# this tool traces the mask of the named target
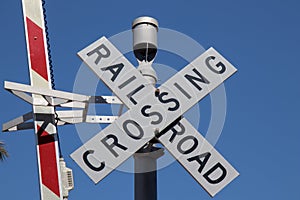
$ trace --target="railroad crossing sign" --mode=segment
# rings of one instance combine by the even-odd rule
[[[100,181],[153,138],[157,138],[208,193],[213,196],[238,176],[238,172],[228,163],[182,115],[195,104],[203,98],[224,81],[236,72],[235,68],[213,48],[207,50],[157,89],[145,79],[142,75],[106,38],[102,37],[78,53],[79,56],[90,68],[119,98],[130,110],[121,116],[109,126],[95,136],[70,155],[75,161],[96,184]]]

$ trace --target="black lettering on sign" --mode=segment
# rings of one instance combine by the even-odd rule
[[[95,61],[95,64],[98,64],[100,62],[101,58],[106,58],[110,56],[110,52],[108,48],[103,44],[102,44],[93,50],[87,53],[87,56],[90,56],[96,53],[98,55]]]
[[[191,99],[191,97],[189,93],[181,87],[178,83],[174,83],[174,86],[183,94],[185,94],[183,95],[189,99]]]
[[[193,86],[195,86],[199,91],[203,89],[200,87],[201,86],[197,84],[196,81],[202,83],[209,84],[210,82],[195,68],[194,67],[192,71],[198,76],[198,77],[187,74],[183,76],[189,81],[189,82],[193,84]]]
[[[198,172],[201,173],[206,164],[209,159],[211,155],[209,152],[207,152],[202,154],[186,159],[190,162],[195,161],[199,163],[200,165],[199,169],[198,167]],[[200,159],[204,158],[203,159],[203,160]]]
[[[129,119],[123,122],[123,128],[127,135],[136,140],[137,140],[141,139],[144,135],[144,132],[141,126],[136,122],[132,120]],[[130,124],[138,130],[139,134],[137,135],[131,134],[133,133],[129,130],[128,125],[130,125]]]
[[[88,167],[94,171],[97,171],[98,172],[104,169],[105,165],[105,162],[104,161],[100,163],[100,166],[98,167],[96,167],[89,162],[88,157],[89,154],[93,154],[94,152],[93,150],[89,150],[85,152],[84,151],[83,158],[84,162]]]
[[[134,76],[131,77],[124,82],[120,85],[117,87],[120,89],[124,88],[126,86],[134,80],[137,78]]]
[[[102,71],[106,71],[109,70],[113,75],[111,79],[112,82],[114,82],[117,77],[120,73],[124,66],[124,64],[122,63],[118,63],[120,64],[113,65],[103,68],[101,68]]]
[[[180,116],[176,119],[170,124],[158,133],[155,134],[156,137],[159,138],[163,135],[167,133],[168,133],[173,127],[175,131],[176,131],[174,127],[177,125],[179,125],[179,123],[182,118],[182,116]],[[176,134],[176,133],[172,134],[174,135],[174,139]],[[181,135],[180,133],[181,131],[177,134],[180,135]],[[184,128],[183,125],[182,127]],[[183,132],[182,135],[184,132],[183,130]],[[170,142],[172,142],[171,140]]]
[[[175,129],[175,126],[171,128],[172,134],[169,140],[171,143],[172,143],[177,135],[183,135],[185,132],[185,127],[179,122],[176,124],[178,125],[180,129],[179,131]]]
[[[161,123],[163,118],[163,117],[160,113],[155,111],[153,112],[146,113],[146,109],[147,110],[151,108],[151,105],[146,105],[141,109],[141,113],[146,117],[156,116],[159,118],[155,121],[151,121],[151,124],[156,125]]]
[[[145,85],[141,85],[128,94],[127,95],[127,96],[134,105],[138,104],[137,103],[136,101],[132,96],[141,90],[145,87]]]
[[[215,165],[204,174],[203,176],[209,183],[213,184],[217,184],[221,182],[226,176],[227,172],[224,166],[223,165],[222,166],[219,162]],[[217,169],[221,170],[222,174],[217,178],[213,179],[210,177],[211,174],[217,170]]]
[[[183,138],[182,138],[177,145],[177,149],[180,153],[184,154],[188,154],[192,152],[197,148],[198,144],[198,140],[193,136],[187,136]],[[192,140],[193,144],[189,149],[185,150],[182,149],[182,145],[187,141],[189,140]]]
[[[220,74],[224,73],[226,71],[226,67],[222,62],[218,62],[215,66],[218,68],[216,69],[212,66],[210,64],[210,60],[215,60],[215,56],[211,56],[207,58],[206,58],[205,62],[208,68],[215,73]]]
[[[160,93],[155,93],[155,96],[159,98],[157,99],[162,103],[164,104],[173,102],[174,104],[174,106],[173,107],[169,107],[168,110],[171,111],[176,111],[180,106],[180,104],[178,100],[174,98],[164,99],[162,98],[167,95],[168,95],[168,92],[164,92]]]
[[[105,138],[104,137],[101,141],[110,152],[116,157],[118,157],[119,156],[115,150],[112,148],[117,147],[125,151],[125,150],[129,149],[128,148],[119,143],[118,144],[118,139],[115,135],[109,134],[111,135],[107,135]],[[113,142],[110,144],[109,145],[107,141],[110,139],[113,139]]]

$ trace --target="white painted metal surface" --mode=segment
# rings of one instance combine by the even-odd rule
[[[180,103],[180,109],[178,109],[178,115],[184,113],[193,105],[210,93],[214,89],[228,78],[234,73],[236,72],[236,68],[235,68],[213,48],[210,48],[172,77],[165,83],[158,88],[162,91],[167,91],[175,97]],[[219,64],[219,67],[215,66]]]
[[[145,81],[145,80],[140,74],[127,60],[106,38],[102,38],[81,51],[79,55],[82,59],[128,107],[132,109],[122,116],[115,122],[86,143],[80,148],[74,152],[71,156],[90,177],[95,182],[99,181],[128,158],[147,142],[155,136],[154,133],[161,131],[165,128],[216,87],[233,74],[236,70],[232,65],[212,48],[208,50],[196,59],[164,84],[157,90]],[[216,188],[207,186],[199,176],[194,163],[186,162],[177,153],[168,142],[162,139],[162,142],[165,146],[182,164],[193,176],[212,196],[238,175],[232,166],[210,146],[212,154],[211,158],[218,160],[224,164],[230,175]],[[129,121],[133,124],[138,124],[139,129],[132,125],[133,131],[141,136],[137,141],[131,141],[128,135],[128,130],[124,130],[124,122]],[[208,145],[207,141],[193,128],[193,132],[188,137],[192,137],[196,133],[201,136],[194,136],[195,140],[197,139],[199,146]],[[116,139],[110,141],[110,147],[98,141],[105,141],[108,134]],[[120,150],[118,156],[114,158],[111,149],[112,147]],[[180,121],[186,127],[191,129],[191,125],[185,120]],[[212,162],[206,166],[206,169],[210,167]],[[92,160],[87,160],[86,154]],[[120,143],[120,147],[116,146]]]
[[[113,123],[117,118],[118,120],[118,116],[99,116],[91,115],[87,115],[86,120],[85,122],[88,123]]]
[[[139,149],[147,142],[154,137],[154,130],[157,126],[149,124],[149,121],[138,110],[140,109],[138,105],[136,108],[125,113],[114,122],[70,155],[95,183],[99,182],[102,179]]]
[[[111,123],[118,117],[114,116],[93,116],[87,115],[87,109],[89,106],[89,104],[123,104],[116,96],[90,96],[61,91],[36,86],[32,86],[13,82],[5,81],[4,84],[4,88],[17,96],[27,102],[35,106],[45,106],[43,107],[51,106],[71,108],[76,108],[79,110],[66,110],[56,111],[56,124],[60,126],[67,124],[73,124],[85,122],[90,123]],[[30,119],[28,114],[19,117],[8,122],[3,124],[2,131],[14,131],[34,128],[34,122],[27,122],[33,119],[33,114],[31,113]],[[38,95],[39,98],[32,98],[32,95]]]
[[[193,177],[211,196],[214,196],[228,184],[239,175],[239,174],[213,146],[209,144],[209,142],[185,119],[181,119],[176,125],[160,137],[159,136],[159,140],[164,146],[178,161]]]
[[[98,40],[78,53],[79,56],[87,65],[114,93],[125,105],[136,105],[135,99],[142,99],[147,96],[150,90],[153,90],[153,86],[147,83],[141,73],[139,73],[133,65],[120,53],[118,49],[104,37],[103,37]],[[132,101],[126,96],[136,90],[137,92],[132,95]],[[105,70],[107,66],[113,66],[109,69]]]

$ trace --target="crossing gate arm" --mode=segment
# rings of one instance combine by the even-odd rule
[[[82,122],[91,123],[112,123],[118,116],[96,116],[87,115],[87,111],[89,104],[93,103],[96,104],[123,104],[116,96],[90,96],[55,90],[44,88],[40,88],[24,84],[17,83],[8,81],[4,81],[4,88],[13,94],[17,96],[27,102],[35,106],[50,106],[70,108],[77,108],[81,110],[68,110],[56,111],[56,124],[60,126],[62,125],[82,123]],[[28,122],[29,120],[33,120],[33,114],[34,113],[30,112],[23,115],[3,124],[2,129],[3,132],[7,132],[30,129],[34,129],[34,122],[32,121]],[[32,95],[39,95],[43,98],[33,99]]]
[[[15,131],[29,129],[33,129],[34,127],[34,126],[33,122],[28,122],[29,120],[33,120],[33,113],[31,112],[29,112],[8,122],[4,123],[2,126],[2,131],[5,132]]]
[[[45,103],[43,104],[39,102],[34,102],[32,97],[28,94],[35,94],[43,96],[47,102],[48,103],[53,106],[58,106],[73,102],[78,102],[102,104],[122,104],[122,102],[117,97],[113,96],[90,96],[63,91],[55,90],[44,88],[40,88],[24,84],[17,83],[8,81],[4,81],[4,88],[29,103],[35,105],[45,105]],[[54,98],[54,101],[51,100],[51,98]]]
[[[77,110],[79,111],[73,110],[69,111],[57,111],[58,115],[56,121],[56,125],[60,126],[73,124],[84,123],[107,124],[113,123],[118,117],[119,116],[110,116],[96,115],[78,116],[74,116],[78,111],[83,112],[83,110]],[[25,114],[7,122],[2,125],[2,131],[5,132],[12,132],[21,130],[34,129],[34,122],[32,121],[28,121],[33,119],[33,115],[31,111],[30,113]],[[27,117],[30,115],[30,118]]]

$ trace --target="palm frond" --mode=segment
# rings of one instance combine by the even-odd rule
[[[9,156],[8,153],[4,147],[5,146],[4,142],[0,141],[0,161],[6,160],[4,159],[7,158]]]

